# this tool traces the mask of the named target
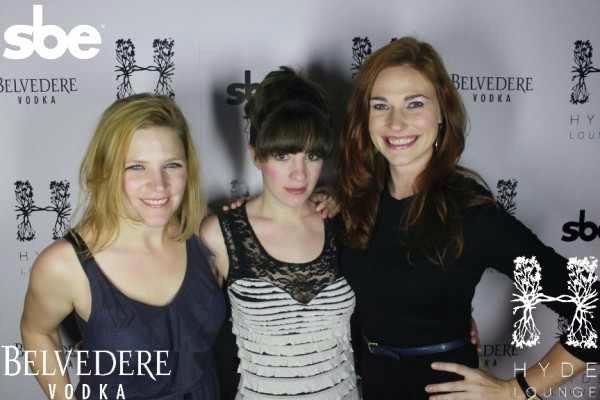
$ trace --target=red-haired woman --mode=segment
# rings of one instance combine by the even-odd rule
[[[485,268],[491,266],[512,278],[514,257],[535,255],[544,267],[544,294],[556,296],[567,293],[567,261],[548,247],[544,246],[534,234],[512,216],[500,209],[476,173],[458,165],[465,143],[465,114],[463,105],[438,54],[429,44],[408,37],[394,41],[371,55],[356,76],[348,106],[345,126],[340,139],[338,178],[344,249],[341,255],[341,265],[356,294],[358,315],[365,344],[361,357],[361,372],[365,399],[479,399],[519,399],[531,396],[533,386],[539,392],[562,381],[558,367],[561,362],[571,363],[576,372],[582,370],[585,361],[598,361],[598,351],[567,346],[564,336],[540,362],[550,369],[531,368],[517,379],[501,380],[479,371],[476,349],[467,341],[473,294]],[[572,318],[573,311],[560,302],[550,306],[560,314]],[[593,321],[597,332],[600,319],[597,315]]]

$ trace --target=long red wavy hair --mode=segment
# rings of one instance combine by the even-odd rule
[[[493,202],[492,195],[473,182],[481,179],[476,173],[457,165],[465,146],[466,115],[462,101],[447,72],[440,56],[431,45],[411,37],[403,37],[392,42],[373,53],[364,63],[355,77],[346,112],[345,122],[340,137],[337,161],[338,171],[338,183],[337,194],[341,207],[341,216],[344,226],[343,241],[351,247],[366,249],[376,220],[380,195],[388,179],[389,170],[387,161],[375,148],[370,138],[368,126],[370,106],[369,101],[374,82],[381,71],[391,66],[408,65],[418,71],[431,82],[435,89],[442,117],[442,122],[437,141],[438,145],[424,171],[417,177],[414,189],[415,193],[403,221],[397,221],[404,229],[410,229],[411,235],[406,244],[409,252],[415,251],[424,255],[437,264],[443,264],[446,257],[455,258],[461,254],[463,247],[462,228],[455,218],[461,208],[482,203]]]

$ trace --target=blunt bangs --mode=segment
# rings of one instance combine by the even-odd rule
[[[308,102],[298,101],[291,101],[285,103],[268,115],[262,126],[261,132],[257,136],[255,146],[255,153],[258,159],[264,160],[273,155],[281,153],[292,154],[300,152],[312,153],[323,159],[327,158],[331,155],[334,145],[334,134],[329,118],[318,108]]]

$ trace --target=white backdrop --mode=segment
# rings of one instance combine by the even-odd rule
[[[600,68],[600,2],[593,0],[567,1],[389,0],[371,2],[342,0],[290,2],[263,0],[251,2],[175,1],[37,1],[3,0],[0,6],[0,33],[16,25],[34,25],[34,3],[43,6],[36,25],[55,25],[67,33],[80,24],[92,26],[102,43],[83,45],[81,49],[98,48],[97,56],[80,60],[68,51],[56,59],[45,59],[43,49],[19,61],[0,56],[0,191],[0,264],[2,268],[0,282],[0,345],[20,344],[19,321],[29,270],[37,252],[50,242],[58,211],[66,209],[51,200],[50,181],[70,181],[69,197],[59,195],[75,211],[78,201],[77,173],[82,154],[101,111],[116,98],[120,63],[116,59],[116,40],[130,40],[135,46],[135,68],[130,69],[132,92],[153,91],[161,75],[190,121],[201,162],[204,189],[211,200],[221,199],[246,190],[255,191],[260,184],[259,176],[248,159],[245,146],[245,124],[241,117],[244,99],[265,73],[283,64],[299,69],[326,87],[339,117],[348,91],[352,66],[361,55],[352,49],[354,37],[375,49],[402,35],[414,35],[433,44],[445,58],[446,66],[459,88],[470,116],[470,129],[463,163],[479,171],[494,190],[500,179],[518,181],[513,197],[516,215],[547,243],[566,256],[600,256],[599,152],[600,148],[600,75],[593,68],[574,70],[586,63],[574,61],[575,41],[586,41],[599,49],[583,60]],[[542,306],[536,320],[544,336],[541,344],[532,349],[515,351],[509,347],[511,326],[510,281],[496,272],[487,272],[477,289],[474,311],[484,345],[481,363],[503,377],[512,376],[514,364],[532,361],[549,349],[558,331],[556,316]],[[0,394],[2,399],[43,399],[32,377],[6,377],[4,364],[0,368]],[[579,378],[569,386],[576,390],[560,398],[600,398],[597,379]],[[152,59],[154,39],[173,39],[172,76],[166,67]],[[581,209],[592,226],[578,240],[562,241],[564,223],[578,219]],[[16,181],[30,182],[35,204],[27,205],[15,195]],[[26,229],[18,236],[18,225],[28,214],[35,237]],[[16,50],[13,37],[0,38],[0,53],[6,48]],[[569,100],[575,84],[587,90],[588,96],[578,93],[576,105]],[[50,49],[65,44],[49,37],[42,43]],[[61,89],[61,78],[70,84]],[[42,31],[34,26],[36,38]]]

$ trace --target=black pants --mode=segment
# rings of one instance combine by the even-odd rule
[[[474,368],[478,368],[478,355],[475,347],[469,343],[463,347],[447,352],[424,356],[412,357],[405,357],[398,360],[387,356],[370,354],[366,346],[361,346],[360,373],[362,378],[363,400],[396,400],[400,399],[421,400],[426,400],[428,396],[424,389],[427,384],[463,380],[461,375],[431,369],[431,362],[439,361],[459,363]]]

